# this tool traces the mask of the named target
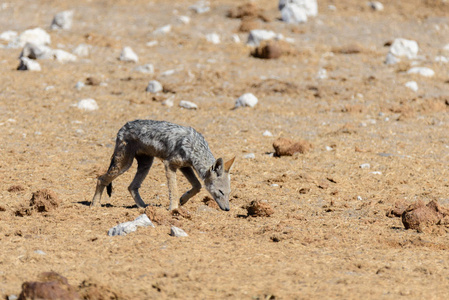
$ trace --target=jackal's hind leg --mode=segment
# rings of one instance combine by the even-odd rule
[[[164,163],[166,174],[168,185],[169,193],[169,197],[170,203],[169,210],[177,209],[178,207],[177,191],[177,187],[176,172],[177,168],[166,161],[164,161]]]
[[[192,186],[192,188],[183,194],[180,199],[180,204],[183,205],[191,198],[197,194],[201,189],[201,184],[197,178],[192,168],[190,167],[184,167],[179,169],[181,170],[181,171],[188,180]]]
[[[101,197],[105,187],[109,185],[113,180],[125,172],[131,167],[134,157],[134,153],[127,152],[125,147],[116,147],[116,149],[111,160],[111,163],[107,172],[99,177],[97,181],[96,190],[90,206],[100,206]],[[127,146],[124,142],[122,146]]]
[[[133,180],[129,186],[128,189],[132,196],[137,206],[143,208],[147,206],[141,197],[138,191],[143,181],[147,175],[152,165],[154,159],[152,156],[140,155],[136,155],[136,159],[138,163],[137,171]]]

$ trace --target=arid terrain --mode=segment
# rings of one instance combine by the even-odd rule
[[[449,50],[442,49],[449,43],[449,2],[441,0],[383,1],[384,11],[374,11],[362,0],[318,0],[318,15],[301,24],[282,23],[277,0],[253,0],[253,13],[243,19],[234,11],[246,1],[210,0],[210,11],[196,14],[190,7],[198,1],[129,0],[10,0],[0,2],[0,32],[41,28],[51,35],[50,48],[72,52],[79,44],[89,45],[89,54],[73,62],[61,63],[53,59],[38,59],[42,71],[17,71],[22,48],[9,47],[7,41],[0,42],[0,299],[20,294],[24,282],[37,281],[42,272],[54,271],[65,277],[84,299],[396,299],[449,299],[449,221],[409,230],[390,212],[394,207],[435,200],[444,208],[449,208],[449,64],[435,57],[449,57]],[[216,158],[237,158],[232,173],[231,211],[218,210],[204,189],[177,212],[170,213],[164,165],[157,159],[142,186],[141,195],[149,208],[137,208],[127,188],[136,172],[136,165],[114,181],[113,197],[103,196],[101,208],[90,208],[97,177],[107,170],[118,130],[127,122],[136,119],[164,120],[193,127],[203,134]],[[251,57],[252,48],[246,45],[249,29],[265,29],[284,35],[277,60]],[[420,48],[416,59],[401,58],[399,64],[384,64],[390,45],[397,38],[415,40]],[[119,223],[131,221],[145,212],[156,226],[141,228],[125,236],[107,236],[108,230]],[[308,144],[306,151],[289,156],[275,157],[273,143],[280,137]],[[64,10],[74,10],[72,28],[64,30],[50,30],[53,15]],[[251,92],[259,99],[256,106],[233,109],[237,97]],[[255,200],[271,209],[272,215],[248,216],[247,206]],[[131,47],[140,59],[137,63],[118,60],[125,46]],[[92,97],[100,108],[89,112],[75,107],[80,100]],[[430,67],[436,75],[429,77],[406,73],[413,66]],[[145,92],[149,80],[160,80],[165,90],[156,94]],[[36,206],[37,191],[45,192],[54,205]],[[171,224],[183,229],[189,237],[170,237]],[[146,64],[154,65],[154,74],[139,73],[134,68]],[[196,111],[178,107],[181,99],[198,104]],[[179,174],[179,195],[190,187],[187,180]],[[205,38],[215,32],[221,39],[216,45]],[[408,81],[417,81],[418,92],[404,86]],[[169,33],[154,32],[165,25],[172,25]],[[171,97],[174,106],[161,105]],[[85,83],[85,87],[75,88],[77,82]]]

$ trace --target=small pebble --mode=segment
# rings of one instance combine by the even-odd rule
[[[435,73],[432,69],[425,67],[414,67],[407,71],[408,74],[417,74],[426,77],[431,77],[435,75]]]
[[[249,153],[245,155],[242,157],[245,159],[255,159],[255,154],[253,153]]]
[[[137,54],[133,51],[131,47],[124,47],[119,57],[119,60],[126,62],[138,62],[138,58]]]
[[[211,34],[207,34],[206,37],[207,41],[213,44],[218,44],[222,41],[220,41],[220,36],[216,33],[209,33]]]
[[[416,81],[410,81],[406,83],[405,82],[405,86],[410,89],[414,91],[415,92],[417,92],[419,88],[418,89],[418,85]]]
[[[85,86],[84,82],[78,81],[75,86],[76,89],[79,90],[81,90],[84,86],[85,88]]]
[[[171,230],[170,235],[176,237],[187,237],[188,235],[185,231],[180,228],[179,228],[175,226],[171,226]]]
[[[147,42],[146,45],[148,47],[152,47],[157,45],[158,43],[158,41],[154,40]]]
[[[146,91],[152,93],[157,93],[162,91],[163,89],[163,87],[161,83],[155,80],[151,80],[148,84],[146,88]]]
[[[251,93],[245,93],[236,100],[235,104],[235,108],[241,107],[245,107],[245,106],[249,107],[253,107],[258,103],[258,99]]]
[[[171,25],[166,25],[161,27],[160,27],[153,31],[153,34],[159,35],[163,35],[169,33],[171,30]]]
[[[68,11],[63,11],[58,13],[55,15],[51,24],[50,28],[54,30],[61,29],[67,30],[71,28],[72,26],[73,17],[74,13],[72,10],[66,10]]]
[[[210,5],[209,1],[208,1],[203,0],[199,1],[193,5],[190,6],[189,9],[192,10],[198,14],[202,14],[207,12],[210,11]]]
[[[382,3],[378,1],[370,1],[372,2],[368,2],[368,5],[372,10],[377,11],[383,11],[384,9],[384,7]]]
[[[90,51],[92,47],[92,46],[85,44],[80,44],[73,50],[73,54],[74,54],[80,57],[85,57],[89,56]]]
[[[370,168],[370,164],[368,163],[363,163],[365,164],[361,164],[359,167],[362,169],[369,169]]]
[[[34,252],[37,254],[42,255],[46,255],[46,253],[44,251],[40,250],[35,250]]]
[[[274,136],[273,135],[270,131],[267,130],[263,132],[263,136],[270,137]]]
[[[181,102],[180,100],[179,106],[183,108],[193,110],[195,110],[199,107],[194,103],[189,101],[182,100]]]
[[[174,103],[174,97],[171,97],[167,99],[162,102],[162,105],[169,107],[173,107]]]
[[[94,99],[90,99],[90,98],[88,99],[84,99],[79,101],[77,105],[76,105],[78,109],[79,109],[87,111],[91,111],[98,110],[98,108],[99,108],[97,103]]]
[[[182,23],[183,24],[189,24],[190,22],[190,17],[183,15],[184,16],[180,16],[177,18],[178,22]]]
[[[134,69],[135,71],[140,72],[146,74],[153,74],[154,72],[154,66],[151,64],[144,64],[146,65],[139,66]]]
[[[20,59],[20,63],[17,69],[17,70],[26,71],[26,70],[31,71],[41,71],[41,67],[39,63],[36,61],[32,59],[30,59],[26,57],[23,57]]]

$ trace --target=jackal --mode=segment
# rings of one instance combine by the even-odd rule
[[[183,205],[192,197],[198,193],[202,187],[194,172],[204,181],[205,187],[212,196],[222,210],[229,211],[230,179],[230,170],[234,163],[235,157],[225,163],[222,158],[215,159],[204,137],[194,129],[164,121],[144,120],[136,120],[127,123],[118,131],[115,148],[108,171],[98,178],[95,194],[92,201],[91,206],[99,206],[105,186],[110,197],[112,192],[112,181],[129,169],[135,157],[138,165],[136,174],[128,189],[138,207],[147,207],[138,191],[149,171],[155,157],[162,159],[165,167],[168,184],[170,204],[169,209],[172,210],[178,208],[178,204]],[[177,199],[177,189],[176,172],[178,168],[191,184],[192,188]]]

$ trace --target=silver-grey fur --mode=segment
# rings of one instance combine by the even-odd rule
[[[204,137],[194,129],[164,121],[144,120],[137,120],[126,123],[118,132],[114,151],[108,171],[98,178],[96,189],[91,205],[95,206],[100,205],[101,196],[106,186],[111,197],[112,181],[130,168],[135,157],[138,163],[137,173],[128,188],[138,207],[146,207],[138,191],[149,171],[155,157],[162,159],[164,163],[168,183],[170,203],[170,210],[177,208],[179,204],[184,205],[188,200],[199,192],[201,188],[201,184],[195,175],[194,169],[204,182],[206,188],[222,210],[229,211],[230,177],[229,172],[236,157],[224,163],[222,158],[215,159]],[[178,202],[177,195],[176,170],[179,169],[192,185],[192,189],[183,194]]]

